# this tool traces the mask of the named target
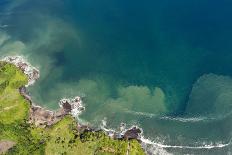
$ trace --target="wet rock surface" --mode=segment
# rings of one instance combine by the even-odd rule
[[[29,118],[29,122],[30,124],[34,124],[37,126],[43,127],[50,126],[56,123],[62,119],[65,116],[69,114],[70,114],[77,117],[81,112],[85,110],[84,106],[82,104],[82,99],[78,96],[72,99],[64,99],[60,100],[59,104],[60,108],[59,109],[55,111],[51,111],[36,105],[36,104],[33,103],[30,95],[27,91],[26,87],[20,87],[19,90],[20,94],[31,104],[30,109]]]
[[[66,114],[65,112],[61,110],[57,112],[53,112],[45,109],[38,106],[34,106],[32,105],[30,109],[30,113],[29,122],[31,124],[35,124],[37,126],[43,127],[50,126],[56,123],[63,118]]]
[[[19,90],[20,94],[27,100],[30,102],[31,106],[30,105],[29,122],[31,124],[33,124],[37,126],[43,127],[50,126],[56,123],[62,119],[65,116],[69,114],[75,114],[77,117],[84,109],[84,108],[82,104],[82,101],[80,97],[76,97],[73,99],[62,99],[59,104],[60,106],[60,108],[59,109],[55,111],[51,111],[36,105],[36,104],[33,103],[29,94],[26,89],[26,87],[21,87]]]
[[[28,101],[29,101],[30,104],[32,104],[32,100],[31,97],[27,91],[25,86],[19,88],[19,93]]]
[[[133,139],[137,139],[141,138],[139,137],[142,132],[140,128],[136,127],[132,127],[132,128],[128,130],[124,133],[123,138],[127,140]]]
[[[62,99],[60,102],[60,108],[56,111],[50,111],[46,109],[39,106],[31,105],[30,112],[29,122],[30,124],[34,124],[37,126],[43,127],[50,126],[56,123],[61,120],[64,116],[75,113],[76,115],[81,113],[84,109],[84,108],[81,103],[82,103],[81,98],[79,97],[77,97],[73,99]]]

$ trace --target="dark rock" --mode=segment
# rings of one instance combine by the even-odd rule
[[[62,104],[64,111],[68,113],[71,112],[72,108],[70,104],[68,102],[64,102],[66,103],[63,103],[63,106]]]
[[[94,130],[87,125],[82,125],[78,124],[77,129],[80,133],[91,132]]]
[[[20,94],[31,104],[32,102],[31,98],[28,92],[27,91],[25,86],[21,87],[19,89]]]
[[[139,139],[139,135],[140,135],[142,131],[138,128],[136,127],[134,127],[126,131],[123,137],[125,137],[123,138],[127,140],[134,139]]]

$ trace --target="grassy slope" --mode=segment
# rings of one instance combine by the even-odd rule
[[[8,124],[12,123],[16,121],[21,121],[27,117],[28,112],[29,108],[29,104],[27,102],[20,94],[18,90],[19,87],[25,85],[27,82],[27,77],[20,71],[16,69],[16,67],[10,64],[2,63],[0,63],[0,122],[5,123],[3,124]]]
[[[76,122],[71,116],[67,116],[59,122],[50,128],[39,128],[29,125],[26,121],[28,116],[29,108],[29,104],[19,93],[18,88],[26,84],[27,78],[24,74],[13,65],[1,62],[0,63],[0,141],[5,140],[10,140],[16,142],[16,146],[6,153],[9,154],[45,154],[49,155],[52,154],[57,155],[62,154],[73,155],[71,154],[86,155],[90,154],[108,155],[113,154],[124,155],[129,150],[129,155],[140,155],[144,154],[143,149],[142,151],[140,144],[136,140],[128,141],[113,140],[107,136],[102,132],[91,132],[79,133],[76,129]]]

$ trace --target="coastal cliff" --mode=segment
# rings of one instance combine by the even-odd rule
[[[39,72],[34,69],[31,70],[27,68],[28,63],[18,63],[14,58],[13,60],[8,58],[0,62],[0,154],[48,154],[46,155],[55,154],[65,154],[69,155],[76,154],[81,155],[96,154],[141,155],[145,154],[138,140],[138,135],[141,131],[135,127],[126,131],[120,138],[114,137],[116,136],[110,137],[104,130],[95,130],[83,125],[78,124],[77,120],[70,114],[79,114],[83,109],[81,98],[77,97],[71,100],[65,99],[60,101],[60,108],[56,111],[50,111],[44,108],[34,105],[26,90],[26,86],[34,83],[39,76]]]

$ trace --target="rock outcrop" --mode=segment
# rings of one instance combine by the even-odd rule
[[[84,108],[83,103],[81,97],[77,96],[75,98],[71,99],[66,99],[68,98],[61,99],[59,103],[60,107],[64,109],[65,111],[66,112],[71,114],[75,117],[79,116],[85,109],[85,106]]]
[[[73,99],[62,99],[59,104],[60,106],[60,108],[56,111],[52,111],[46,110],[46,109],[39,106],[35,106],[34,104],[31,105],[30,112],[29,122],[30,124],[34,124],[37,126],[43,127],[50,126],[56,123],[62,119],[65,116],[69,114],[77,116],[84,110],[84,106],[82,105],[82,101],[80,97],[76,97]],[[26,95],[22,95],[27,99],[28,99],[28,96]]]
[[[133,139],[137,139],[141,138],[139,137],[142,132],[140,128],[136,127],[131,127],[133,128],[129,129],[124,133],[123,138],[127,140]]]

